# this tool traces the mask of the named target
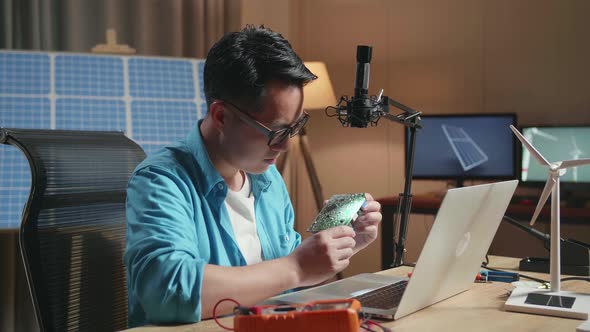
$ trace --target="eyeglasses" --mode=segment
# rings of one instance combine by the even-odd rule
[[[236,110],[235,114],[243,121],[264,135],[268,138],[268,146],[272,147],[280,145],[285,142],[289,138],[298,134],[308,121],[310,117],[308,113],[304,111],[302,116],[294,125],[276,130],[270,129],[265,125],[251,117],[252,116],[232,103],[227,101],[222,101],[232,106]]]

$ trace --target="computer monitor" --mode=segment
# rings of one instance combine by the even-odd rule
[[[413,174],[413,179],[436,179],[457,181],[457,186],[462,186],[464,180],[503,179],[518,178],[517,167],[517,140],[509,128],[510,124],[516,126],[516,116],[513,112],[502,114],[466,114],[422,115],[422,129],[418,130],[416,135]],[[409,130],[406,130],[406,152],[408,152]]]
[[[590,125],[586,126],[526,126],[521,128],[521,132],[534,147],[544,156],[547,161],[552,162],[575,159],[590,158]],[[520,177],[524,184],[546,183],[548,175],[547,167],[543,166],[531,156],[529,152],[521,146],[521,160]],[[577,183],[586,184],[590,184],[590,166],[583,166],[568,169],[564,175],[560,177],[560,182],[566,184],[573,184]]]

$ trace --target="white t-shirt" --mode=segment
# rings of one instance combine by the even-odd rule
[[[254,195],[251,194],[251,186],[248,176],[244,174],[244,184],[240,191],[233,191],[229,189],[226,196],[225,203],[231,222],[237,243],[248,265],[254,264],[262,261],[262,254],[260,241],[257,232],[254,205]]]

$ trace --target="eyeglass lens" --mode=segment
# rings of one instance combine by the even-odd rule
[[[308,121],[309,116],[305,115],[302,119],[295,124],[292,128],[285,128],[274,132],[274,134],[270,140],[269,143],[270,146],[281,145],[285,140],[298,134]]]

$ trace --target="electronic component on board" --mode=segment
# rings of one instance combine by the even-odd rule
[[[356,193],[354,194],[341,194],[332,196],[325,206],[321,210],[314,221],[307,230],[308,231],[314,233],[330,228],[338,226],[350,226],[353,221],[354,221],[361,211],[361,208],[366,201],[365,193]]]

